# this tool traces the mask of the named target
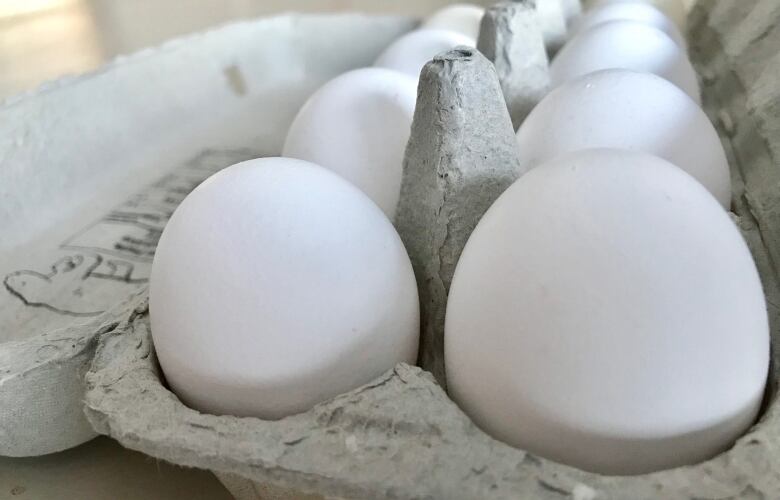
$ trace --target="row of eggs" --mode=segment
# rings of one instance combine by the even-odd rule
[[[695,73],[682,48],[655,25],[681,37],[678,28],[659,11],[644,3],[619,2],[602,4],[583,16],[571,41],[562,48],[550,67],[555,90],[540,103],[518,132],[519,152],[524,163],[532,166],[563,152],[592,147],[610,147],[638,150],[655,154],[680,167],[699,180],[728,208],[731,192],[728,164],[714,128],[698,105],[699,91]],[[397,40],[378,57],[375,67],[351,71],[327,83],[308,100],[292,124],[282,152],[283,156],[308,160],[335,171],[358,186],[393,219],[400,189],[402,160],[416,103],[417,78],[423,65],[435,55],[460,45],[475,46],[475,39],[463,33],[430,28],[426,25]],[[435,22],[447,17],[465,33],[472,33],[479,25],[477,16],[481,10],[474,7],[456,6],[434,16]],[[599,75],[598,71],[612,68],[633,70],[643,75],[613,72]],[[669,82],[684,90],[689,99]],[[578,111],[570,120],[571,109]],[[621,15],[629,20],[614,20]]]
[[[726,158],[714,128],[697,104],[698,90],[677,25],[649,4],[625,0],[602,3],[572,22],[574,34],[550,66],[556,88],[539,103],[517,131],[519,157],[531,169],[496,200],[475,229],[461,255],[449,293],[445,331],[445,355],[449,394],[482,429],[506,442],[562,462],[605,473],[639,473],[701,460],[723,449],[753,422],[762,397],[768,366],[768,325],[762,289],[749,250],[727,213],[731,186]],[[378,58],[377,67],[351,71],[325,84],[300,110],[288,132],[282,158],[257,159],[222,170],[193,191],[174,213],[159,242],[149,291],[154,344],[168,383],[187,405],[205,412],[274,419],[307,410],[317,403],[370,381],[399,362],[416,362],[420,317],[416,280],[406,251],[392,223],[400,192],[402,161],[416,102],[417,75],[422,65],[438,52],[466,43],[474,45],[482,10],[472,6],[458,6],[433,15],[422,28],[398,40]],[[642,46],[634,63],[616,40]],[[666,61],[649,68],[647,61]]]

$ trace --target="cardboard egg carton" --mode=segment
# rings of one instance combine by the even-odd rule
[[[423,69],[410,142],[405,159],[401,201],[395,223],[412,258],[423,304],[420,368],[400,364],[375,381],[299,414],[276,421],[201,414],[183,405],[166,387],[152,348],[144,282],[156,236],[175,205],[203,176],[247,157],[278,154],[288,124],[308,93],[331,77],[350,68],[367,65],[395,37],[412,27],[408,20],[352,16],[275,18],[227,27],[120,62],[98,74],[7,105],[0,111],[0,176],[9,171],[14,185],[0,183],[0,190],[12,203],[0,206],[0,219],[20,235],[0,249],[26,265],[4,264],[3,276],[15,276],[5,288],[23,307],[2,301],[0,312],[13,327],[0,350],[0,454],[36,454],[75,445],[97,432],[111,436],[127,447],[179,464],[213,470],[237,498],[527,498],[592,500],[610,498],[775,498],[780,491],[780,432],[776,399],[777,366],[772,367],[767,400],[761,420],[728,451],[704,463],[635,477],[606,477],[563,466],[501,443],[481,432],[445,394],[442,348],[443,316],[447,290],[461,247],[486,208],[520,173],[512,129],[547,88],[543,25],[528,22],[528,1],[497,5],[485,18],[479,46],[494,64],[473,49],[460,48],[436,58]],[[780,341],[778,317],[780,232],[780,150],[776,52],[780,42],[780,11],[773,0],[702,1],[692,13],[689,38],[692,56],[702,78],[705,108],[722,133],[734,176],[734,216],[752,250],[767,294],[773,343]],[[58,201],[78,193],[88,201],[66,214],[57,214]],[[107,312],[75,307],[92,294],[105,298]],[[47,213],[38,239],[24,236]],[[111,107],[128,99],[138,107],[116,111]],[[46,248],[39,265],[32,248]],[[83,404],[91,427],[80,417]],[[31,197],[38,205],[21,209]],[[54,127],[65,119],[71,127]]]

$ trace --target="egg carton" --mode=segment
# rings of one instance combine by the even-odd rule
[[[459,252],[480,216],[500,192],[522,173],[516,154],[509,109],[513,108],[506,80],[523,72],[501,66],[517,58],[496,58],[510,47],[529,47],[512,41],[514,25],[526,12],[518,5],[502,5],[490,11],[480,45],[499,48],[483,51],[494,58],[495,66],[474,49],[460,48],[435,58],[422,71],[411,137],[406,154],[401,196],[395,223],[410,254],[418,280],[422,305],[421,368],[400,364],[372,383],[319,405],[308,412],[277,421],[205,415],[185,407],[163,385],[150,340],[147,301],[142,295],[133,301],[116,329],[103,336],[88,379],[87,412],[95,427],[127,446],[176,463],[213,470],[238,498],[576,498],[682,498],[776,497],[780,492],[776,391],[777,369],[772,367],[767,401],[760,421],[727,451],[701,464],[633,477],[602,476],[560,465],[498,442],[480,431],[445,394],[442,331],[446,294]],[[780,10],[766,2],[702,2],[692,15],[691,51],[702,75],[707,109],[720,130],[733,167],[735,218],[752,250],[767,293],[774,343],[778,338],[778,278],[774,269],[775,235],[780,228],[775,217],[778,152],[772,149],[772,135],[780,119],[772,104],[776,95],[771,78],[763,83],[756,72],[771,74],[771,65],[753,63],[756,54],[772,57],[780,40],[771,30],[780,17]],[[750,50],[750,59],[722,48],[736,40],[736,33]],[[544,77],[525,95],[529,102],[543,91]],[[737,26],[730,25],[738,11],[747,17]]]
[[[129,256],[126,246],[151,249],[156,239],[139,239],[132,214],[159,214],[158,231],[177,202],[206,174],[246,157],[277,153],[292,117],[308,93],[333,75],[369,63],[390,40],[412,26],[409,20],[355,17],[284,17],[229,27],[119,63],[98,74],[7,105],[0,113],[3,167],[17,184],[0,183],[7,204],[0,216],[28,230],[48,212],[45,242],[11,238],[8,253],[33,263],[32,248],[48,248],[49,265],[9,271],[17,280],[5,289],[31,311],[9,314],[21,334],[0,346],[0,454],[33,454],[70,446],[92,435],[88,427],[78,439],[64,423],[77,422],[83,400],[93,428],[128,447],[174,463],[213,470],[237,498],[676,498],[777,497],[780,487],[775,365],[762,418],[732,449],[702,464],[634,477],[607,477],[562,466],[494,440],[476,428],[445,394],[441,338],[444,300],[459,250],[484,210],[521,171],[515,157],[510,111],[516,123],[544,91],[546,61],[537,44],[518,43],[518,36],[543,28],[540,24],[512,33],[527,20],[529,2],[498,6],[487,17],[479,45],[494,65],[474,50],[458,49],[435,59],[423,70],[396,223],[416,268],[423,308],[420,368],[401,364],[366,386],[279,421],[204,415],[186,407],[165,387],[150,339],[146,293],[133,272],[148,271],[149,262]],[[749,244],[762,277],[770,309],[773,344],[778,341],[777,231],[778,123],[775,56],[780,12],[774,0],[701,1],[691,17],[691,52],[703,80],[705,106],[721,132],[734,175],[734,216]],[[129,286],[105,303],[131,296],[108,312],[71,309],[86,292],[110,293],[84,283],[94,278]],[[90,226],[91,215],[111,207],[119,193],[129,194],[161,172],[160,164],[181,165]],[[58,203],[77,194],[96,199],[55,230]],[[34,326],[41,313],[63,296],[71,314],[61,322]],[[117,115],[112,107],[130,97],[139,104],[134,116]],[[49,295],[31,295],[22,283],[39,283],[55,283]],[[517,60],[537,61],[524,69],[510,67]],[[83,283],[57,282],[70,272]],[[525,51],[525,59],[504,56],[510,50]],[[52,129],[66,116],[72,128]],[[158,76],[159,67],[171,67],[171,75]],[[45,177],[44,193],[32,188]],[[62,402],[72,410],[54,414]],[[103,258],[98,264],[87,260],[92,254]],[[135,264],[129,275],[121,262]],[[82,116],[78,106],[94,107]],[[538,75],[536,84],[522,75]],[[119,182],[122,171],[134,174]]]

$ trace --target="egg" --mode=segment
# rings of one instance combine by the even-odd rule
[[[485,12],[485,8],[471,4],[451,4],[431,14],[422,24],[422,28],[448,30],[457,32],[476,40],[479,34],[481,20]]]
[[[639,22],[656,28],[662,31],[672,38],[679,47],[685,50],[687,46],[685,39],[676,24],[659,10],[650,4],[634,2],[618,2],[616,3],[606,3],[596,6],[579,19],[572,30],[572,36],[596,26],[612,21],[622,20]]]
[[[572,24],[581,15],[582,9],[582,5],[580,0],[560,0],[564,16],[567,26]]]
[[[328,82],[311,96],[296,116],[288,132],[283,149],[282,156],[307,160],[332,170],[361,189],[392,219],[397,207],[401,185],[403,157],[408,140],[416,101],[416,80],[408,75],[381,68],[365,68],[348,72]]]
[[[618,4],[622,3],[639,4],[646,4],[654,6],[661,11],[674,22],[681,31],[684,31],[686,26],[687,10],[682,0],[592,0],[591,4],[593,8],[606,4]]]
[[[559,52],[550,65],[550,77],[552,86],[554,87],[580,76],[603,69],[619,68],[652,73],[662,77],[677,85],[699,104],[700,99],[698,83],[695,70],[682,49],[666,34],[658,29],[643,23],[632,21],[610,21],[593,27],[580,33],[571,39]]]
[[[168,384],[184,403],[200,412],[275,419],[310,409],[313,405],[369,382],[399,362],[415,362],[419,332],[419,308],[415,280],[409,259],[397,232],[379,208],[356,187],[326,169],[301,160],[285,158],[261,158],[231,166],[203,182],[177,208],[163,232],[154,259],[150,282],[150,320],[155,349]]]
[[[557,52],[566,41],[567,33],[567,7],[564,0],[534,0],[533,4],[536,10],[538,23],[541,29],[543,40],[548,53],[551,56]]]
[[[471,235],[458,262],[449,294],[445,328],[445,356],[449,394],[480,428],[504,442],[558,462],[604,474],[637,474],[699,462],[725,450],[754,422],[763,397],[769,362],[769,330],[762,288],[751,254],[734,223],[705,189],[680,169],[654,156],[622,150],[590,150],[564,155],[524,175],[497,199]]]
[[[384,50],[376,60],[373,66],[399,71],[418,79],[423,66],[437,55],[459,46],[476,47],[476,39],[454,31],[435,29],[421,29],[410,32],[399,38]]]
[[[705,186],[726,209],[730,206],[731,186],[728,162],[717,132],[705,114],[688,95],[669,82],[655,75],[624,70],[606,70],[587,75],[559,87],[543,98],[528,116],[517,131],[519,155],[527,169],[566,152],[591,148],[604,147],[642,151],[661,157],[689,173]]]

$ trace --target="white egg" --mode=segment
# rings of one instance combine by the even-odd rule
[[[642,4],[648,4],[657,8],[661,11],[675,23],[681,31],[685,31],[686,25],[687,11],[684,4],[681,0],[591,0],[591,3],[594,8],[605,4],[617,4],[621,3]]]
[[[572,30],[571,36],[607,22],[621,20],[638,22],[652,26],[662,31],[675,41],[678,46],[685,50],[687,46],[685,39],[676,24],[657,8],[650,4],[634,2],[618,2],[616,3],[605,3],[597,6],[590,10],[577,21]]]
[[[562,7],[564,16],[567,26],[571,24],[581,15],[582,9],[582,5],[580,0],[560,0]]]
[[[563,0],[534,0],[537,18],[548,54],[552,55],[556,53],[566,41],[567,33],[567,18],[566,7]]]
[[[476,39],[454,31],[433,29],[419,29],[406,34],[395,41],[382,52],[375,62],[373,66],[386,68],[402,72],[417,79],[424,65],[435,56],[453,49],[458,46],[476,47]]]
[[[616,150],[591,150],[565,155],[525,174],[493,203],[471,235],[457,265],[448,299],[445,332],[445,355],[449,394],[482,429],[507,443],[562,463],[605,474],[637,474],[702,461],[729,447],[754,421],[762,400],[769,362],[769,330],[762,287],[751,255],[735,224],[703,187],[679,169],[658,158],[640,153]]]
[[[604,70],[572,81],[550,92],[531,112],[517,131],[518,145],[521,162],[529,168],[566,152],[599,147],[626,149],[646,152],[660,157],[676,165],[697,179],[727,208],[730,204],[731,186],[728,162],[717,132],[703,111],[681,90],[667,81],[655,75],[624,70]]]
[[[476,40],[479,35],[481,20],[486,10],[482,7],[471,4],[452,4],[433,12],[422,24],[423,28],[455,31]]]
[[[400,193],[404,152],[409,136],[416,100],[417,81],[408,75],[381,68],[365,68],[346,73],[330,81],[311,96],[298,113],[289,130],[283,149],[283,156],[307,160],[332,170],[361,189],[392,219],[395,213]]]
[[[154,260],[150,286],[151,333],[161,366],[171,388],[188,405],[203,412],[274,419],[306,410],[320,402],[371,381],[401,361],[413,364],[416,358],[419,330],[418,296],[411,264],[398,234],[379,208],[357,188],[324,168],[300,160],[284,158],[263,158],[234,165],[209,178],[186,198],[172,216],[161,237]]]
[[[682,49],[666,34],[660,30],[646,24],[634,21],[610,21],[593,27],[580,33],[571,39],[559,52],[550,66],[550,78],[553,87],[583,75],[599,70],[617,68],[653,73],[666,79],[678,86],[687,93],[699,104],[700,99],[698,83],[695,70]]]

